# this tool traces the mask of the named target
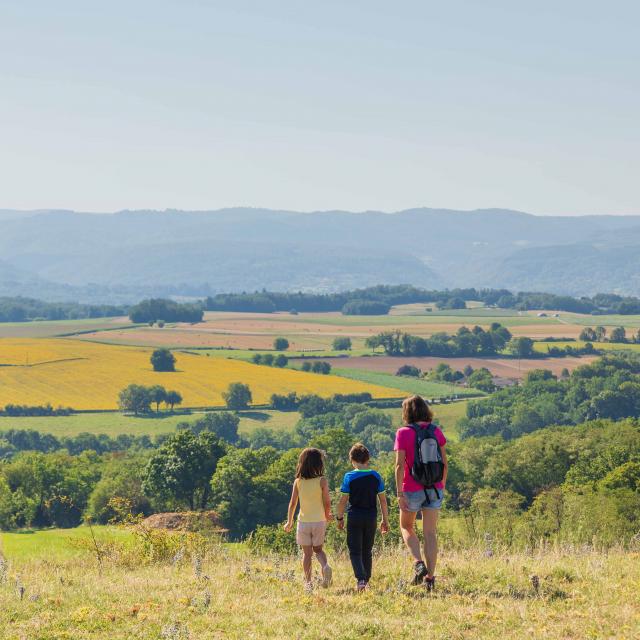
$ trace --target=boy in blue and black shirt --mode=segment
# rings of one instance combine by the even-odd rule
[[[358,443],[351,448],[349,456],[354,469],[345,474],[341,488],[342,496],[338,504],[336,519],[340,530],[344,529],[344,513],[348,503],[347,540],[352,566],[357,581],[357,591],[363,591],[367,587],[372,571],[372,552],[377,525],[377,502],[379,501],[382,514],[382,520],[380,525],[381,533],[386,534],[389,528],[388,521],[388,511],[384,483],[378,472],[369,468],[370,455],[368,449],[362,444]]]

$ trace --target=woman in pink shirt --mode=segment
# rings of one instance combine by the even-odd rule
[[[426,429],[431,425],[433,414],[428,404],[422,397],[415,395],[404,400],[402,406],[402,414],[404,426],[397,430],[394,448],[396,455],[395,475],[398,501],[400,509],[400,524],[403,540],[415,560],[413,584],[425,584],[429,589],[433,588],[435,581],[434,575],[437,558],[437,523],[447,479],[447,461],[445,449],[446,439],[439,427],[434,427],[434,435],[440,447],[444,469],[442,481],[434,484],[434,488],[426,489],[412,477],[411,472],[415,456],[416,432],[411,425]],[[418,511],[422,512],[424,543],[424,562],[419,540],[414,529]]]

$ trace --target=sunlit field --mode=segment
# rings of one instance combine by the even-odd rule
[[[119,390],[132,383],[147,385],[159,384],[178,391],[184,396],[183,407],[224,406],[222,394],[232,382],[242,382],[249,385],[253,394],[253,404],[268,404],[273,393],[317,394],[325,397],[338,393],[354,393],[369,392],[375,397],[394,397],[394,393],[383,387],[328,375],[322,375],[272,367],[260,366],[237,360],[213,358],[193,353],[177,353],[176,372],[154,372],[149,361],[152,350],[138,347],[122,347],[71,340],[18,340],[6,339],[0,341],[0,364],[13,366],[0,366],[0,405],[13,404],[41,405],[49,403],[79,410],[105,410],[116,409]]]

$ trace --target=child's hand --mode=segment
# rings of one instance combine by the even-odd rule
[[[331,522],[335,519],[334,518],[333,514],[329,512],[329,513],[326,514],[325,513],[327,522]]]
[[[342,531],[343,529],[344,531],[344,518],[340,519],[342,520],[337,520],[337,528]]]
[[[293,524],[291,521],[287,521],[284,525],[284,531],[288,533],[292,530]]]
[[[383,519],[380,525],[380,530],[382,535],[386,535],[389,531],[389,524],[387,520]]]

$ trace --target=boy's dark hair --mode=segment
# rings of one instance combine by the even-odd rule
[[[366,464],[370,459],[370,452],[364,444],[360,443],[355,443],[352,447],[349,453],[349,457],[351,461],[361,464]]]
[[[324,452],[317,448],[309,447],[311,448],[306,448],[301,452],[299,457],[295,475],[296,478],[310,479],[320,477],[324,475]]]
[[[402,404],[402,417],[404,424],[410,424],[418,422],[431,422],[433,418],[433,413],[427,402],[420,395],[415,395],[405,399]]]

